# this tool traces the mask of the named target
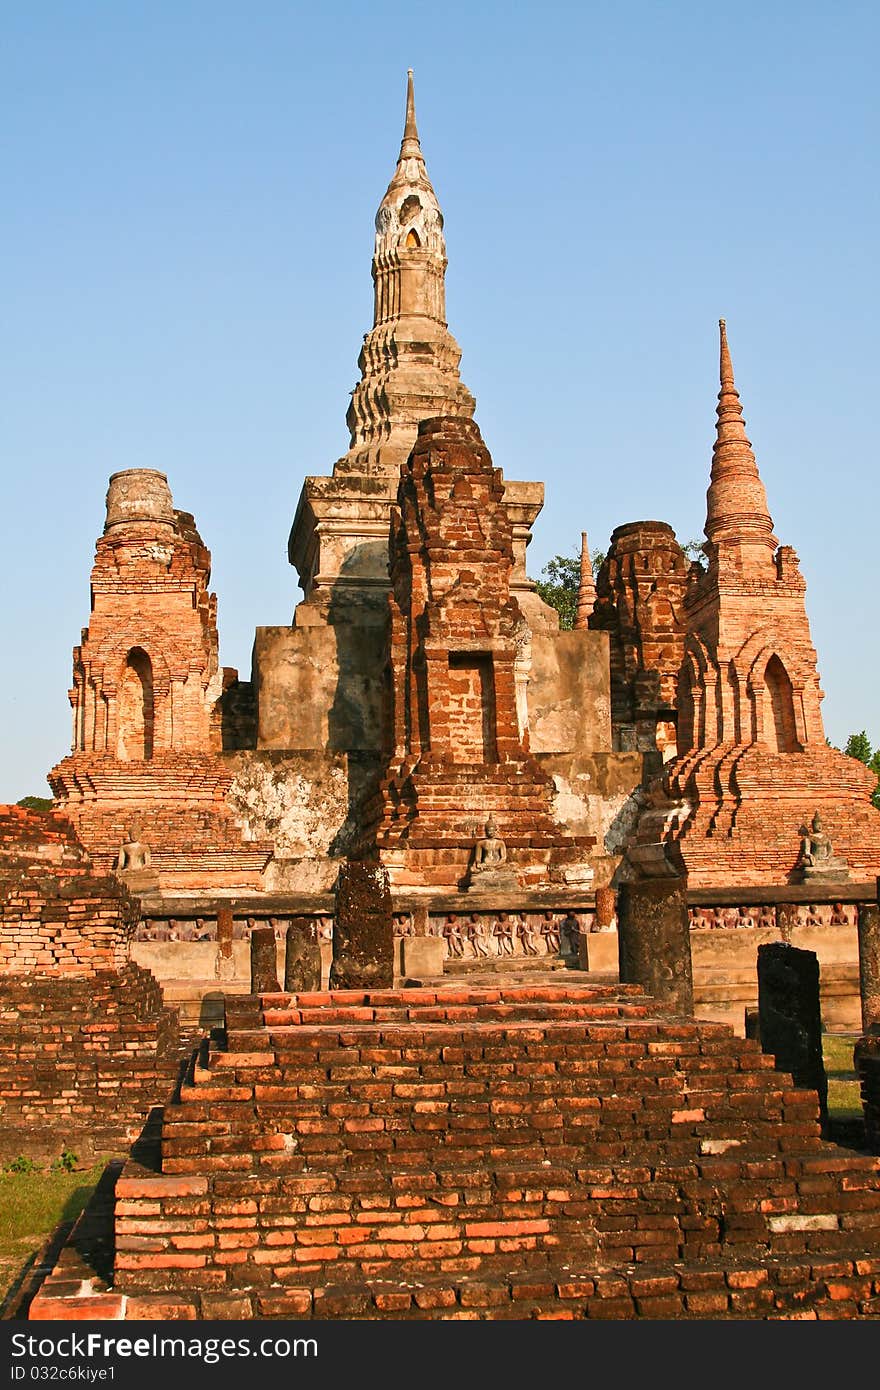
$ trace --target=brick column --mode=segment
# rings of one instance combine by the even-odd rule
[[[791,1073],[796,1086],[816,1091],[818,1095],[820,1116],[823,1125],[827,1124],[827,1083],[822,1052],[819,961],[816,953],[794,947],[783,941],[759,946],[757,959],[759,1028],[762,1051],[774,1056],[777,1070]]]
[[[688,1015],[693,1015],[693,989],[690,932],[686,898],[686,878],[659,878],[622,883],[618,891],[618,933],[619,977],[621,982],[638,984],[654,997],[661,1006],[673,1012]]]
[[[858,913],[858,944],[862,1029],[863,1033],[880,1032],[880,904],[859,904]]]
[[[394,945],[391,897],[387,871],[378,863],[347,859],[340,871],[336,892],[336,910],[333,938],[333,958],[330,974],[330,988],[390,988],[393,983]]]
[[[315,926],[312,919],[302,916],[292,918],[286,932],[285,947],[285,969],[284,990],[294,993],[321,990],[321,954]]]
[[[250,941],[251,955],[251,994],[281,992],[277,976],[277,954],[274,930],[270,927],[253,927]]]
[[[595,896],[595,930],[599,931],[611,927],[615,920],[617,896],[613,887],[601,887],[596,889]]]
[[[862,1105],[864,1117],[866,1146],[870,1152],[876,1154],[880,1153],[880,1053],[867,1053],[858,1058],[858,1067]]]
[[[233,912],[230,905],[220,905],[217,910],[217,942],[216,975],[222,980],[228,980],[234,977],[235,967],[233,951]]]
[[[780,940],[784,943],[791,943],[792,933],[798,922],[798,905],[794,903],[777,903],[776,908],[776,922]]]

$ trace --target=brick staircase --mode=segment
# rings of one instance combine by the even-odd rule
[[[817,1095],[795,1088],[753,1041],[737,1038],[728,1026],[667,1016],[633,986],[595,982],[573,971],[566,980],[450,983],[394,990],[229,997],[225,1039],[202,1043],[175,1103],[165,1106],[160,1157],[145,1143],[115,1183],[115,1265],[111,1285],[93,1277],[75,1239],[31,1304],[30,1317],[225,1318],[880,1318],[880,1158],[838,1147],[820,1138]]]

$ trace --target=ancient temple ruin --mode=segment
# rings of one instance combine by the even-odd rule
[[[822,960],[824,1018],[878,1027],[880,818],[864,767],[825,746],[817,668],[795,551],[777,542],[738,399],[723,322],[717,432],[708,497],[704,562],[689,563],[669,524],[651,519],[618,525],[594,585],[584,532],[576,620],[567,631],[527,574],[527,548],[544,499],[542,483],[507,479],[480,432],[445,315],[443,218],[421,152],[410,73],[400,158],[376,216],[374,316],[347,415],[351,446],[328,475],[305,478],[287,546],[304,594],[288,626],[257,627],[249,680],[221,666],[209,551],[158,469],[114,473],[92,573],[88,624],[73,655],[73,748],[49,774],[56,810],[0,814],[0,1111],[13,1143],[53,1155],[75,1128],[88,1155],[116,1154],[105,1203],[82,1217],[29,1310],[44,1319],[877,1317],[880,1313],[880,1156],[839,1151],[826,1141],[816,1092],[784,1075],[744,1027],[760,945],[793,943]]]
[[[288,625],[257,628],[249,677],[219,666],[216,597],[210,593],[210,556],[191,514],[176,507],[164,473],[140,468],[113,475],[92,575],[89,623],[74,653],[72,750],[49,774],[54,795],[99,870],[122,869],[121,845],[136,841],[150,852],[136,884],[144,915],[136,949],[169,948],[148,961],[169,982],[198,977],[207,992],[215,966],[196,951],[216,940],[224,904],[234,905],[238,985],[245,987],[245,939],[260,922],[282,935],[305,916],[327,967],[339,866],[355,857],[378,863],[388,876],[397,933],[442,936],[447,958],[530,953],[525,942],[551,942],[565,912],[613,928],[613,892],[624,881],[685,873],[691,889],[754,890],[816,881],[806,836],[817,812],[829,842],[821,881],[868,885],[880,868],[880,816],[870,803],[869,772],[824,743],[818,674],[795,551],[777,542],[735,385],[725,329],[703,562],[689,562],[670,525],[660,520],[624,521],[615,528],[594,585],[585,532],[576,620],[566,631],[529,576],[526,552],[545,497],[541,482],[508,479],[474,419],[476,402],[459,375],[460,350],[446,322],[444,222],[421,149],[410,73],[400,154],[375,219],[373,324],[364,338],[347,418],[350,447],[326,475],[305,477],[287,545],[303,594]],[[759,902],[701,907],[694,925],[775,928],[775,908]],[[854,910],[830,901],[804,905],[800,925],[848,924],[847,962],[854,962]],[[485,842],[497,845],[494,872],[484,873]]]

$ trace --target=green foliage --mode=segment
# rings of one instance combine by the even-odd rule
[[[548,578],[536,581],[536,588],[541,598],[559,613],[561,630],[570,630],[573,626],[576,615],[580,573],[580,556],[568,557],[559,555],[549,561],[541,573]]]
[[[38,1171],[40,1166],[35,1160],[23,1155],[20,1155],[11,1161],[7,1167],[7,1171],[11,1173],[24,1174],[29,1174]]]
[[[877,784],[872,795],[872,804],[880,810],[880,746],[873,748],[865,730],[850,735],[844,748],[844,753],[865,764],[874,774],[877,778]]]
[[[51,810],[53,804],[51,798],[40,797],[30,795],[21,799],[16,803],[18,807],[41,812]]]
[[[78,1163],[78,1155],[65,1146],[62,1150],[61,1154],[57,1160],[52,1165],[54,1169],[69,1172],[75,1171]]]

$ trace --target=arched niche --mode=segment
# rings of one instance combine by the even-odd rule
[[[117,757],[124,761],[148,760],[153,757],[154,737],[154,687],[152,663],[144,648],[134,647],[128,653],[119,684],[117,703]]]
[[[799,751],[800,746],[797,737],[792,683],[780,658],[774,653],[767,663],[764,675],[764,718],[763,723],[764,739],[772,752],[783,753]]]

